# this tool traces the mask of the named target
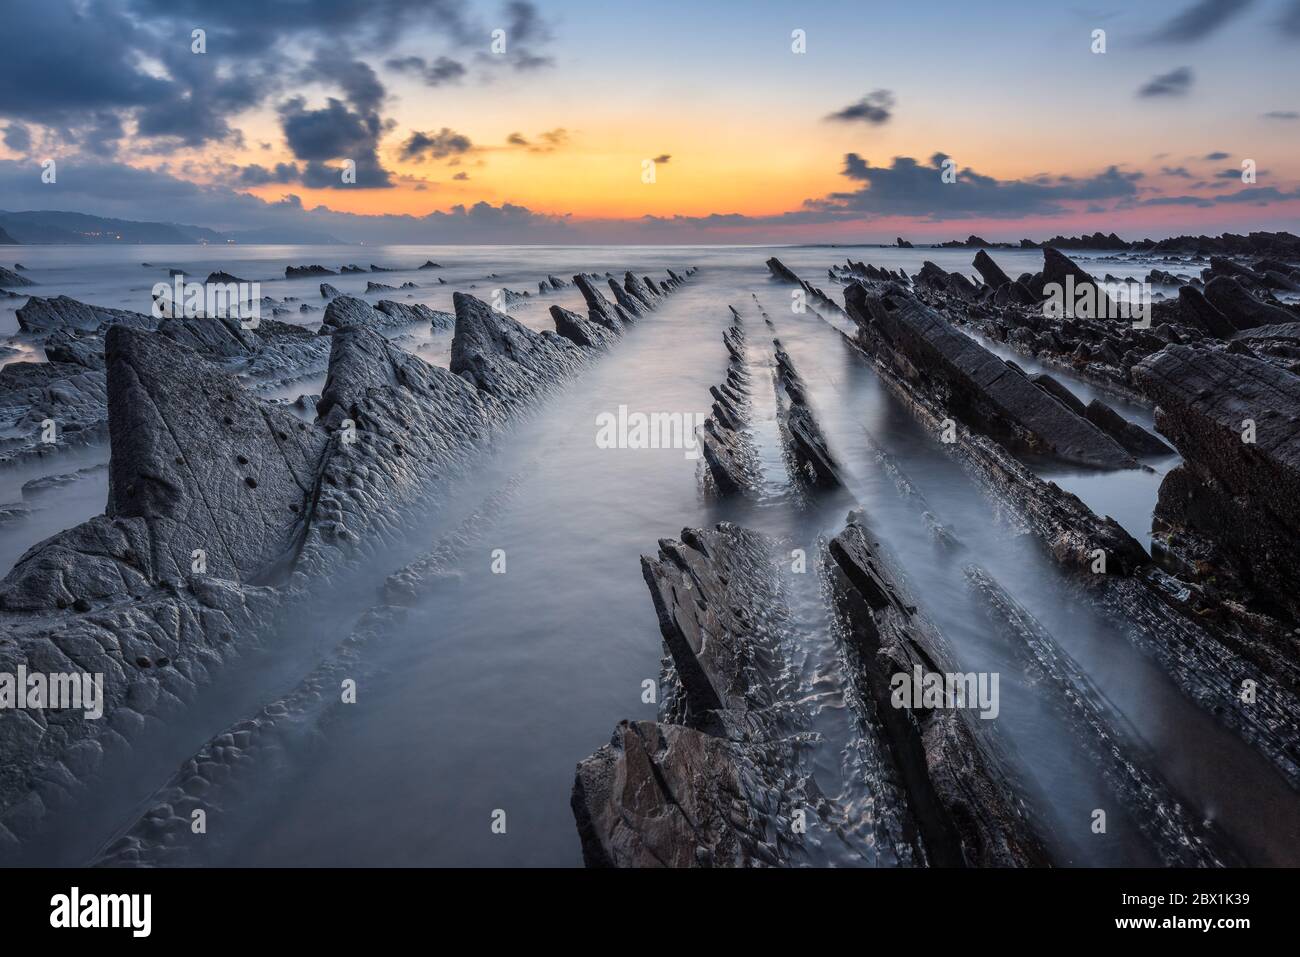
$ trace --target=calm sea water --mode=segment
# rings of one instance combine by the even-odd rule
[[[1091,811],[1111,801],[1094,768],[986,626],[961,577],[964,562],[979,561],[1057,637],[1134,727],[1199,815],[1216,820],[1254,862],[1296,864],[1300,822],[1293,795],[1264,762],[1192,705],[1120,636],[1120,626],[1074,603],[1035,539],[1015,533],[958,466],[889,394],[827,321],[791,310],[789,288],[771,280],[763,263],[772,254],[838,299],[825,269],[847,257],[914,273],[924,259],[973,275],[969,250],[709,247],[23,247],[14,251],[43,293],[145,311],[153,284],[178,267],[198,281],[217,268],[262,284],[262,295],[293,298],[286,321],[319,323],[321,312],[298,314],[299,302],[322,306],[317,280],[283,280],[285,265],[369,263],[411,271],[326,278],[345,293],[360,294],[367,281],[420,283],[408,300],[450,311],[452,291],[531,290],[549,274],[700,267],[700,274],[563,393],[546,400],[483,460],[471,481],[411,520],[408,543],[364,567],[269,643],[275,653],[224,677],[197,708],[143,744],[131,772],[68,819],[63,839],[44,850],[41,862],[84,860],[204,740],[286,690],[348,634],[388,574],[422,552],[496,491],[514,489],[507,503],[488,509],[479,536],[404,623],[367,648],[358,703],[290,748],[259,789],[225,814],[226,836],[214,864],[578,865],[580,851],[568,802],[575,764],[608,740],[618,719],[655,717],[655,706],[641,701],[642,681],[658,677],[663,647],[638,558],[683,529],[733,517],[770,533],[783,548],[815,550],[857,503],[900,561],[915,595],[951,639],[964,669],[1001,672],[1001,729],[1013,747],[1016,773],[1044,804],[1057,854],[1082,865],[1153,863],[1131,824],[1115,814],[1107,835],[1091,834]],[[755,422],[770,500],[744,512],[712,506],[699,497],[695,462],[678,450],[610,450],[595,446],[596,416],[612,411],[706,412],[727,365],[721,339],[731,304],[746,317]],[[852,809],[875,799],[870,755],[855,750],[851,695],[816,575],[791,578],[790,674],[815,741],[810,758],[822,790]],[[806,381],[829,443],[850,477],[850,495],[803,508],[785,496],[770,373],[771,344],[759,310],[765,310]],[[1146,542],[1159,480],[1176,458],[1147,471],[1105,475],[1053,472],[1051,477]],[[41,501],[47,508],[0,535],[0,566],[6,568],[33,542],[103,509],[107,476],[100,470]],[[872,447],[886,451],[968,549],[954,560],[935,548],[915,504],[880,467]],[[520,307],[512,314],[535,329],[550,328],[549,303],[582,311],[581,295],[569,288]],[[445,364],[450,333],[403,329],[397,341],[432,362]],[[993,255],[1012,276],[1039,268],[1041,253],[1015,250]],[[1093,262],[1093,272],[1141,279],[1150,263]],[[12,500],[29,473],[0,472],[0,502]],[[852,863],[849,848],[826,848],[817,863]],[[15,330],[12,299],[0,306],[0,335]],[[1148,412],[1118,404],[1120,412],[1150,426]],[[505,835],[489,828],[496,810],[508,813]],[[320,392],[310,379],[277,393]],[[506,553],[506,574],[491,572],[496,549]],[[1094,390],[1055,371],[1086,400]],[[415,271],[428,258],[446,268]],[[366,297],[408,299],[405,291]]]

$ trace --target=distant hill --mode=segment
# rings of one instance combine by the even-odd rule
[[[326,234],[292,229],[266,229],[227,234],[203,227],[183,224],[124,220],[63,211],[0,211],[0,243],[39,244],[224,244],[229,243],[338,244],[338,240]]]
[[[17,244],[17,241],[2,228],[0,228],[0,244],[8,245],[11,244]]]

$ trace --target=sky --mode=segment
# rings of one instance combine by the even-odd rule
[[[6,30],[0,34],[0,210],[50,209],[241,230],[315,230],[352,242],[840,243],[945,240],[975,234],[994,241],[1104,231],[1130,238],[1300,227],[1300,0],[1144,0],[1140,3],[946,2],[700,2],[387,0],[4,0]]]

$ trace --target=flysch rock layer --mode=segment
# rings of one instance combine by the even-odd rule
[[[1002,514],[1038,536],[1051,556],[1060,564],[1079,597],[1115,624],[1116,632],[1163,667],[1179,689],[1190,699],[1261,752],[1293,786],[1300,787],[1300,698],[1292,660],[1278,652],[1279,638],[1261,639],[1261,635],[1277,636],[1281,630],[1274,619],[1249,612],[1186,577],[1177,577],[1155,564],[1142,546],[1109,516],[1099,518],[1078,497],[1037,476],[994,439],[958,425],[956,441],[942,445],[1002,508]],[[938,394],[927,392],[928,380],[904,375],[884,338],[845,335],[844,340],[861,352],[888,389],[936,436],[942,435],[949,412]],[[1250,680],[1259,693],[1251,704],[1242,700],[1242,682]],[[1107,559],[1100,573],[1094,571],[1098,550]],[[849,290],[845,302],[862,296]]]
[[[551,333],[539,335],[469,296],[458,296],[452,370],[430,366],[363,325],[342,328],[329,338],[329,376],[312,425],[247,393],[235,377],[174,340],[115,323],[106,334],[108,427],[112,452],[106,513],[36,544],[0,583],[0,670],[103,674],[104,717],[91,721],[77,711],[0,710],[0,861],[17,852],[55,808],[67,806],[104,761],[152,721],[195,697],[212,672],[240,646],[269,632],[277,614],[339,567],[400,534],[404,509],[424,503],[430,485],[464,469],[486,438],[534,396],[578,371],[596,353]]]
[[[748,432],[750,410],[749,381],[745,351],[745,333],[739,314],[732,309],[733,321],[721,336],[728,354],[727,376],[721,384],[709,389],[714,400],[711,413],[705,421],[701,434],[701,449],[707,476],[706,485],[720,497],[753,494],[757,486],[759,468],[757,451]]]
[[[876,339],[892,356],[899,373],[910,379],[926,379],[926,390],[941,396],[954,417],[1031,452],[1052,456],[1069,463],[1107,469],[1134,468],[1138,463],[1124,448],[1089,421],[1041,390],[1019,371],[946,322],[942,317],[899,286],[889,287],[878,293],[869,291],[863,284],[855,284],[845,289],[846,306],[863,338]]]
[[[833,489],[843,487],[844,483],[838,463],[830,452],[825,438],[809,403],[806,386],[795,367],[793,361],[783,348],[779,339],[774,339],[778,420],[791,467],[792,477],[807,489]]]
[[[1166,550],[1179,558],[1183,570],[1203,579],[1216,578],[1221,587],[1235,586],[1243,596],[1282,610],[1293,622],[1300,620],[1300,419],[1300,378],[1265,360],[1246,355],[1171,345],[1135,368],[1135,378],[1156,404],[1156,427],[1173,442],[1185,460],[1163,480],[1156,512],[1156,535]],[[1300,664],[1300,641],[1290,640],[1283,651]]]
[[[784,603],[769,547],[759,534],[727,522],[709,530],[684,529],[681,540],[661,540],[658,558],[643,557],[642,565],[679,684],[674,695],[662,697],[661,721],[620,722],[610,742],[578,765],[571,802],[588,867],[742,867],[783,865],[797,859],[803,835],[790,826],[795,810],[815,819],[817,797],[793,768],[791,749],[770,709],[781,695],[773,684],[778,669],[775,625],[783,615]]]
[[[1030,813],[1019,799],[994,735],[969,707],[928,707],[916,700],[899,708],[894,700],[897,674],[910,682],[916,670],[939,677],[959,672],[945,638],[918,608],[859,516],[852,513],[845,529],[830,542],[829,551],[834,563],[835,596],[850,639],[856,647],[866,688],[874,700],[881,725],[918,826],[919,840],[930,863],[937,866],[1043,866],[1050,863]]]

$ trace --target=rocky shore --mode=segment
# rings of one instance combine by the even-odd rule
[[[72,807],[103,768],[126,760],[135,739],[201,697],[223,665],[267,634],[306,594],[401,534],[402,515],[468,467],[489,437],[603,353],[553,332],[535,332],[470,295],[457,293],[450,367],[441,369],[401,350],[377,331],[394,320],[392,313],[340,296],[321,335],[264,320],[255,331],[212,318],[167,320],[88,307],[70,300],[33,300],[24,313],[49,336],[77,333],[76,355],[99,368],[67,374],[91,375],[85,391],[99,390],[111,449],[109,495],[105,513],[31,547],[0,584],[0,669],[104,674],[103,720],[89,721],[74,711],[0,711],[0,750],[6,757],[0,781],[0,859],[12,859],[39,836],[51,812]],[[257,396],[239,375],[245,361],[272,353],[299,360],[325,349],[328,374],[312,422]],[[670,275],[650,295],[644,279],[629,278],[625,292],[644,295],[643,316],[686,280]],[[616,307],[593,290],[594,312],[612,316]],[[412,312],[418,321],[442,322],[441,316]]]

